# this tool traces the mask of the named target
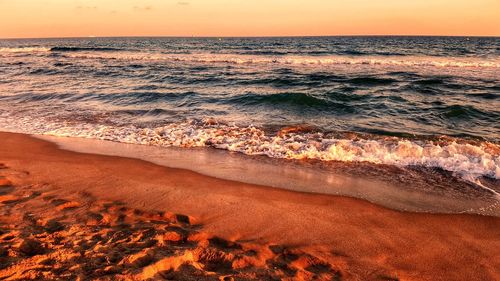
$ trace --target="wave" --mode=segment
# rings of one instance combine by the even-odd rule
[[[60,128],[46,133],[51,135],[85,137],[140,144],[151,145],[186,147],[212,147],[252,155],[265,155],[273,158],[296,159],[314,159],[323,161],[366,162],[404,167],[409,166],[435,167],[452,172],[464,177],[475,177],[484,176],[500,180],[500,146],[487,142],[476,144],[458,142],[454,140],[448,141],[418,141],[394,137],[375,139],[366,139],[357,137],[353,139],[331,138],[323,133],[305,132],[298,130],[285,130],[276,135],[269,135],[261,129],[254,127],[241,127],[216,123],[212,120],[206,120],[202,122],[191,122],[176,124],[150,129],[141,129],[132,127],[124,128],[116,128],[104,126],[81,128]]]
[[[337,53],[344,55],[359,56],[367,56],[371,55],[384,56],[406,56],[409,55],[401,52],[392,52],[378,51],[380,50],[372,51],[374,50],[363,52],[365,51],[353,50],[345,50]]]
[[[282,104],[292,106],[300,106],[298,107],[307,106],[327,106],[331,104],[330,102],[322,98],[316,97],[312,95],[304,93],[284,93],[263,95],[257,94],[250,93],[238,96],[230,98],[225,102],[232,103],[240,105],[261,105],[259,104],[268,105],[277,105]]]
[[[0,53],[27,53],[50,52],[73,52],[94,51],[98,52],[115,51],[120,51],[124,49],[108,47],[82,47],[60,46],[54,47],[8,47],[0,48]]]
[[[439,85],[446,84],[445,79],[437,78],[430,78],[426,79],[422,79],[412,82],[413,83],[417,85],[428,86]]]
[[[377,54],[371,55],[359,52],[354,53],[350,51],[345,53],[345,55],[296,55],[279,52],[265,52],[254,54],[231,54],[209,53],[158,53],[143,51],[127,51],[123,49],[111,47],[85,47],[57,46],[55,47],[14,47],[0,48],[0,53],[36,53],[45,52],[62,53],[69,58],[92,59],[150,60],[178,61],[187,62],[216,63],[247,64],[272,64],[295,65],[355,65],[425,67],[458,67],[481,68],[500,68],[500,60],[495,58],[477,58],[467,57],[463,58],[451,57],[419,56],[406,56],[390,54],[385,54],[381,56]]]
[[[70,58],[87,59],[100,59],[137,60],[185,62],[202,63],[250,64],[271,64],[294,65],[357,65],[419,67],[454,67],[459,68],[463,67],[476,68],[500,68],[500,60],[496,59],[462,58],[422,56],[386,56],[382,57],[378,56],[358,56],[354,57],[346,56],[296,56],[292,55],[276,56],[250,55],[221,54],[199,53],[195,53],[187,55],[177,54],[148,53],[130,52],[119,52],[107,53],[106,52],[91,54],[69,54],[66,56]]]
[[[398,82],[398,80],[388,78],[368,77],[358,77],[347,80],[350,84],[364,86],[377,86],[390,85],[390,84]]]
[[[363,52],[355,50],[345,50],[347,51],[343,51],[342,54],[351,55],[355,56],[368,55],[364,52]]]
[[[474,107],[475,106],[469,105],[450,105],[452,106],[448,106],[443,109],[443,115],[447,118],[470,118],[474,116],[483,115],[483,116],[488,114],[479,110]],[[494,117],[493,115],[492,118]]]
[[[50,52],[51,49],[47,47],[3,47],[5,48],[0,48],[0,53],[25,53],[44,52]]]
[[[56,52],[70,52],[89,51],[120,51],[123,49],[108,47],[53,47],[49,49],[51,50],[49,51]]]
[[[469,141],[447,137],[431,139],[414,139],[402,137],[386,137],[371,135],[362,135],[354,133],[330,133],[318,131],[313,128],[295,127],[281,129],[278,133],[271,133],[254,126],[243,127],[218,122],[214,119],[194,120],[170,124],[165,126],[150,128],[141,128],[134,126],[123,126],[69,122],[53,123],[42,118],[20,117],[10,117],[6,114],[0,114],[0,124],[9,125],[17,131],[35,134],[42,134],[65,137],[79,137],[155,146],[198,147],[210,147],[252,155],[262,155],[274,158],[291,159],[310,159],[324,161],[365,162],[402,167],[415,166],[437,168],[451,172],[463,178],[480,184],[477,179],[481,177],[488,177],[496,180],[500,179],[500,144],[484,141]]]

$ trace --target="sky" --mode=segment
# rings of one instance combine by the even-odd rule
[[[333,35],[454,35],[477,36],[500,36],[500,0],[141,0],[0,0],[0,38],[78,37],[95,36],[310,36]]]

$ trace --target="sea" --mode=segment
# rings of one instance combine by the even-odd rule
[[[29,39],[0,39],[0,130],[69,139],[105,141],[151,148],[148,153],[134,155],[166,155],[170,163],[175,162],[170,155],[188,155],[194,151],[205,157],[191,157],[187,168],[205,165],[204,173],[262,184],[258,176],[265,172],[278,171],[265,176],[270,179],[281,178],[276,186],[282,188],[294,185],[298,191],[337,194],[358,197],[401,210],[499,214],[500,186],[500,38],[476,37],[434,37],[367,36],[361,37],[199,38],[173,38],[169,37]],[[374,191],[369,182],[378,182],[382,191],[389,186],[397,186],[389,193]],[[244,165],[249,161],[267,169],[259,172]],[[225,164],[231,172],[213,172]],[[349,183],[360,179],[366,181],[351,188]],[[292,179],[299,173],[307,173],[300,180]],[[288,174],[283,172],[283,167],[294,167]],[[251,169],[255,174],[241,177]],[[340,176],[353,180],[336,181]],[[424,198],[438,198],[426,202]],[[445,205],[455,199],[461,201]]]

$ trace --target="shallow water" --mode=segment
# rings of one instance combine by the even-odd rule
[[[422,37],[323,37],[319,38],[132,38],[0,40],[0,129],[28,133],[90,138],[153,146],[206,147],[289,160],[304,159],[335,165],[342,163],[370,163],[373,167],[383,165],[428,174],[444,172],[456,179],[470,183],[490,196],[498,196],[500,169],[500,38]],[[401,178],[401,170],[395,170],[388,177]]]
[[[50,136],[35,136],[37,137],[58,144],[60,148],[78,152],[127,157],[145,160],[165,167],[188,169],[206,175],[223,179],[301,192],[345,196],[366,200],[391,209],[414,212],[435,213],[463,213],[487,215],[500,217],[500,198],[477,188],[472,184],[454,179],[447,174],[396,169],[367,165],[344,167],[337,165],[318,165],[318,163],[306,163],[262,157],[250,157],[221,150],[201,148],[181,148],[148,146],[78,138],[65,138]],[[399,178],[393,179],[395,172]]]

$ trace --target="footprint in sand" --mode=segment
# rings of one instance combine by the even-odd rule
[[[12,183],[9,179],[5,178],[1,177],[3,178],[0,178],[0,203],[3,204],[10,204],[15,202],[19,200],[21,198],[19,197],[11,194],[14,190],[13,184]]]
[[[57,199],[53,199],[49,202],[53,205],[56,206],[56,210],[60,211],[77,208],[81,206],[81,205],[79,202],[66,200],[65,199],[61,199],[55,198]],[[51,198],[49,197],[45,197],[44,199]]]
[[[75,279],[79,276],[84,276],[89,279],[110,280],[117,274],[126,279],[215,280],[260,280],[264,279],[277,280],[281,279],[326,280],[340,280],[340,274],[328,263],[314,256],[281,246],[251,245],[245,242],[231,241],[203,232],[203,226],[196,224],[193,217],[172,213],[157,211],[146,211],[130,208],[120,202],[109,202],[97,201],[84,194],[81,199],[74,201],[47,195],[34,200],[33,204],[38,204],[45,212],[42,219],[24,210],[13,210],[13,217],[19,211],[24,219],[4,231],[0,228],[0,255],[3,248],[7,248],[8,258],[0,259],[0,277],[11,276],[11,279],[35,279],[39,277],[43,279]],[[4,196],[11,196],[13,184],[5,180],[0,188],[0,192],[5,191]]]
[[[17,196],[8,194],[9,195],[4,195],[0,196],[0,203],[6,205],[15,203],[21,200],[21,198]]]
[[[0,187],[7,187],[12,186],[12,182],[6,178],[2,177],[1,179],[0,177]]]

